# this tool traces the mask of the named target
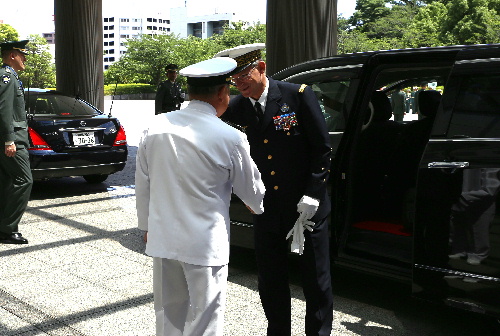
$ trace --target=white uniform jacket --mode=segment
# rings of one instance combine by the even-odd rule
[[[263,199],[265,190],[259,171],[250,156],[250,148],[245,134],[226,124],[216,116],[216,111],[210,104],[193,99],[186,108],[157,117],[154,124],[145,131],[139,145],[136,160],[136,202],[139,228],[148,231],[148,240],[145,251],[150,256],[177,260],[191,264],[205,266],[219,266],[229,263],[229,210],[231,190],[257,214],[263,213]]]

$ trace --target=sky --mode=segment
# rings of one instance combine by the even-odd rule
[[[0,18],[3,22],[12,26],[18,31],[21,40],[32,34],[40,34],[54,31],[53,16],[53,8],[54,0],[23,0],[21,6],[14,6],[8,10],[0,10]],[[159,4],[166,3],[170,4],[163,11],[168,11],[169,7],[183,6],[186,1],[187,1],[190,9],[187,15],[196,16],[218,12],[230,12],[239,13],[243,12],[248,16],[250,4],[246,1],[232,0],[173,0],[161,2],[157,0],[103,0],[103,14],[114,8],[134,8],[135,13],[140,14],[141,9],[150,13],[150,9],[155,7]],[[251,3],[252,13],[249,19],[255,22],[259,21],[265,24],[266,4],[266,0],[253,0]],[[347,17],[351,16],[355,8],[356,0],[337,0],[338,8],[337,7],[338,14]],[[136,5],[140,2],[140,6]],[[158,11],[162,11],[161,7]]]

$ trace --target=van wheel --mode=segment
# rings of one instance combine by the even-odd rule
[[[101,183],[105,181],[109,175],[105,174],[101,175],[95,174],[93,175],[84,175],[83,177],[86,181],[87,182],[93,184]]]

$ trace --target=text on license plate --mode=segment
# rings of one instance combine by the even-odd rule
[[[80,132],[76,133],[73,133],[73,144],[78,146],[79,145],[95,145],[95,139],[94,132]]]

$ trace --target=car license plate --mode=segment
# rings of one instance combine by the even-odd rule
[[[96,144],[95,139],[94,132],[80,132],[78,133],[73,133],[73,144],[77,146],[84,145],[94,145]]]

